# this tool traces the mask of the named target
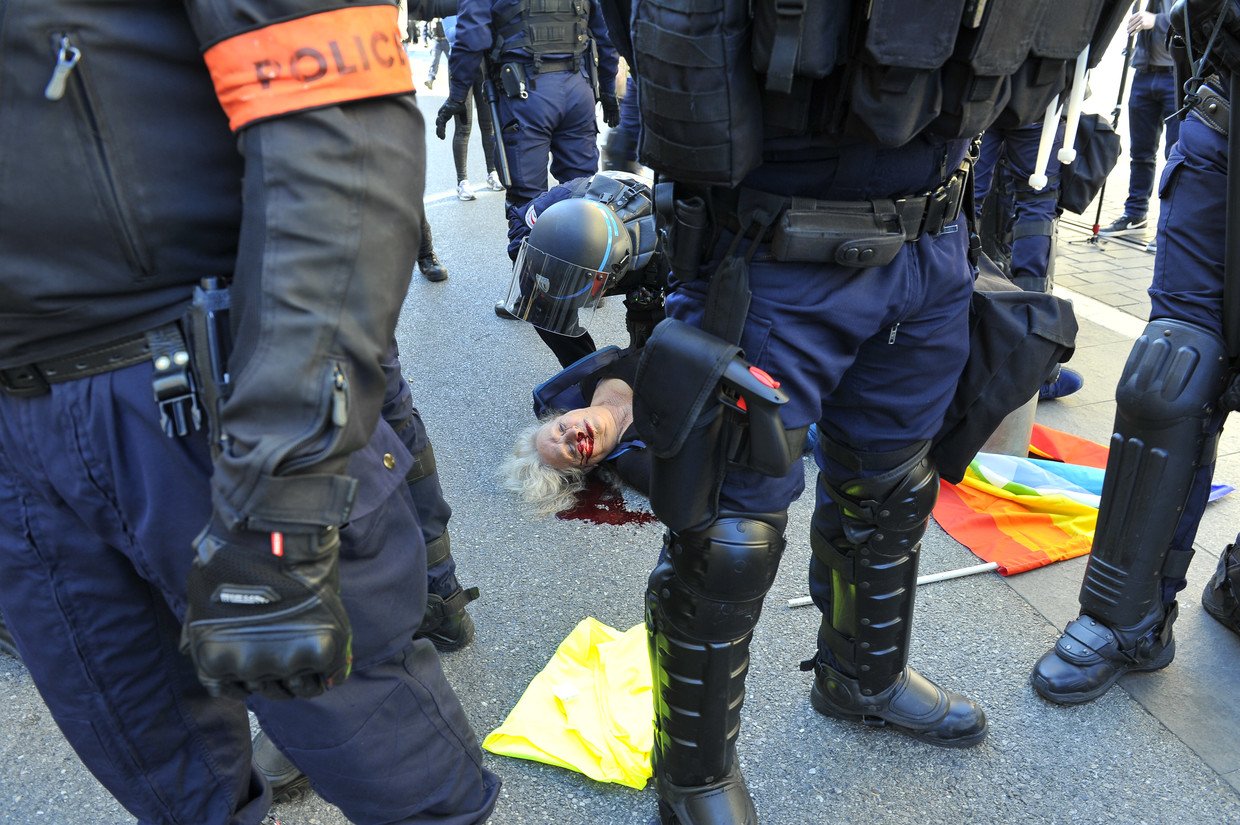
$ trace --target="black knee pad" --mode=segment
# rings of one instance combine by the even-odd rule
[[[1191,553],[1169,554],[1170,545],[1193,479],[1202,463],[1212,461],[1217,438],[1207,431],[1229,375],[1225,343],[1214,333],[1184,321],[1161,319],[1150,322],[1134,344],[1116,391],[1117,410],[1092,552],[1080,594],[1082,609],[1116,627],[1131,626],[1150,613],[1161,599],[1160,580],[1165,576],[1182,576]]]
[[[786,523],[786,513],[756,515],[724,513],[702,530],[668,533],[664,556],[649,579],[648,602],[660,625],[666,624],[672,632],[702,641],[729,640],[744,636],[756,626],[764,597],[773,583],[785,544],[783,534]]]

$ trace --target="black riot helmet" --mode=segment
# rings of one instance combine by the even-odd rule
[[[566,199],[553,204],[538,215],[517,256],[506,302],[508,312],[544,330],[570,336],[584,335],[594,311],[610,288],[628,272],[633,259],[632,242],[624,224],[610,206],[595,199],[582,197]]]

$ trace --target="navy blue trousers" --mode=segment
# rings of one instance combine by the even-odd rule
[[[521,206],[548,189],[548,162],[552,174],[559,183],[594,174],[598,169],[599,159],[595,102],[590,84],[584,73],[554,72],[533,75],[530,68],[529,97],[523,100],[500,95],[499,107],[501,135],[512,179],[507,195],[509,209]]]
[[[427,430],[419,411],[413,404],[411,388],[403,376],[397,347],[394,341],[382,364],[385,377],[385,397],[381,413],[384,420],[396,431],[407,450],[415,457],[431,444]],[[408,485],[424,544],[429,545],[446,532],[452,511],[444,496],[437,471],[433,472]],[[446,560],[429,566],[427,572],[428,591],[444,598],[452,595],[460,586],[455,574],[456,568],[455,560],[451,556]]]
[[[907,245],[888,266],[859,269],[828,263],[786,263],[774,261],[765,245],[759,248],[749,271],[753,297],[740,344],[747,359],[775,377],[791,400],[780,410],[784,426],[798,429],[816,421],[823,436],[857,452],[888,452],[930,439],[937,433],[968,354],[968,315],[973,279],[966,257],[967,241],[962,218],[938,236],[925,236]],[[893,196],[930,189],[943,179],[944,147],[917,144],[894,150],[856,149],[860,157],[842,157],[837,164],[841,177],[863,169],[864,188],[832,188],[833,172],[815,186],[821,200],[840,200]],[[741,470],[728,471],[720,496],[720,509],[757,513],[782,511],[804,490],[803,463],[796,460],[788,474],[777,478]],[[668,316],[701,326],[708,282],[697,280],[679,286],[667,299]],[[820,512],[839,506],[826,493],[823,480],[838,486],[859,476],[829,460],[818,446],[814,454],[820,469],[816,506]],[[814,558],[810,568],[810,588],[821,610],[830,591],[830,572]],[[957,163],[964,151],[946,153]]]
[[[90,771],[141,823],[259,823],[269,805],[269,791],[250,766],[250,732],[245,703],[209,697],[197,681],[191,661],[178,651],[192,541],[210,517],[210,457],[204,434],[171,440],[162,433],[152,395],[149,363],[53,386],[51,393],[31,399],[0,395],[0,608],[52,716]],[[391,428],[381,422],[369,444],[351,458],[348,472],[360,481],[352,521],[342,532],[341,593],[354,631],[354,675],[316,699],[278,702],[254,697],[249,704],[275,742],[309,776],[316,791],[357,823],[477,823],[486,818],[497,799],[499,780],[485,769],[472,731],[428,641],[410,641],[425,611],[425,554],[404,478],[411,458]]]
[[[1223,337],[1222,311],[1226,222],[1227,140],[1191,114],[1182,123],[1161,180],[1159,194],[1161,202],[1153,280],[1148,291],[1151,298],[1151,320],[1167,318],[1189,322]],[[1209,494],[1214,468],[1214,462],[1202,466],[1195,475],[1172,540],[1171,552],[1190,552]],[[1172,601],[1175,593],[1186,585],[1183,579],[1164,581],[1164,601]],[[1207,431],[1217,433],[1222,427],[1227,412],[1217,407]]]
[[[1041,123],[1010,129],[991,128],[983,135],[981,152],[974,170],[975,199],[979,217],[983,202],[991,190],[994,176],[1001,174],[1010,176],[1011,200],[998,205],[1014,234],[1010,247],[1011,280],[1026,291],[1048,292],[1051,286],[1049,275],[1052,249],[1052,237],[1044,227],[1056,220],[1061,166],[1056,154],[1063,144],[1064,124],[1060,121],[1045,171],[1049,183],[1043,190],[1034,190],[1027,181],[1035,166],[1042,128]]]
[[[1169,158],[1172,147],[1179,139],[1180,119],[1164,120],[1177,111],[1175,79],[1171,72],[1156,73],[1139,71],[1134,73],[1133,83],[1128,102],[1128,119],[1130,134],[1130,169],[1129,192],[1123,212],[1131,217],[1144,217],[1148,211],[1148,203],[1153,191],[1160,138],[1166,125],[1165,158]]]

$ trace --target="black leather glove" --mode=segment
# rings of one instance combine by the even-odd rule
[[[605,124],[610,128],[614,128],[620,123],[620,110],[618,98],[614,95],[605,95],[601,96],[600,102],[602,107],[603,117]]]
[[[346,679],[352,663],[350,624],[339,596],[338,554],[340,541],[337,528],[327,527],[316,533],[265,533],[227,530],[215,519],[194,541],[196,554],[188,579],[188,603],[180,648],[192,657],[200,680],[211,695],[243,698],[250,693],[260,693],[271,698],[311,697]]]
[[[456,116],[462,114],[466,111],[466,106],[464,101],[459,101],[448,98],[439,110],[436,119],[436,134],[439,139],[443,140],[446,136],[446,126],[449,121]]]

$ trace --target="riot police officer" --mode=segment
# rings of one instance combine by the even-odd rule
[[[292,16],[285,3],[214,1],[186,5],[8,2],[0,42],[0,106],[27,126],[2,136],[0,267],[6,316],[0,334],[0,596],[14,641],[58,724],[89,770],[140,821],[257,823],[270,803],[269,788],[250,767],[248,706],[327,798],[356,823],[430,818],[480,823],[499,793],[430,641],[411,639],[426,616],[426,548],[403,486],[414,459],[381,414],[385,383],[383,360],[418,249],[424,166],[422,131],[394,6],[309,3]],[[377,224],[401,226],[385,243],[366,242]]]
[[[986,736],[986,716],[975,703],[934,683],[907,666],[920,540],[938,492],[938,474],[930,451],[965,361],[971,282],[959,209],[967,181],[967,140],[996,121],[1032,123],[1064,85],[1068,66],[1091,39],[1097,55],[1124,13],[1122,2],[1067,8],[1047,3],[930,4],[882,0],[857,19],[852,3],[737,3],[635,3],[632,41],[642,114],[641,161],[675,183],[668,196],[674,288],[667,300],[668,317],[647,343],[635,386],[635,419],[653,457],[650,502],[669,530],[646,594],[656,721],[653,761],[663,823],[723,825],[758,821],[735,756],[751,636],[783,552],[787,504],[804,489],[799,450],[809,424],[817,422],[818,501],[812,521],[810,590],[822,616],[816,652],[803,666],[815,672],[810,703],[823,715],[901,730],[931,744],[964,748]],[[777,439],[766,418],[716,388],[749,374],[770,388],[782,423]],[[738,350],[754,369],[735,370]]]
[[[1173,625],[1180,611],[1176,599],[1194,552],[1193,542],[1209,494],[1219,434],[1228,411],[1236,408],[1235,359],[1225,336],[1239,321],[1224,306],[1224,251],[1230,231],[1227,191],[1230,76],[1240,68],[1240,15],[1233,0],[1176,4],[1170,24],[1188,37],[1193,63],[1219,71],[1198,89],[1193,81],[1188,113],[1163,175],[1149,324],[1133,346],[1116,390],[1116,416],[1093,545],[1080,593],[1081,615],[1068,624],[1058,643],[1035,664],[1031,679],[1037,693],[1060,704],[1082,703],[1101,696],[1125,673],[1162,669],[1174,659]],[[1234,543],[1225,549],[1216,572],[1202,596],[1203,608],[1232,630],[1240,633],[1240,563]],[[1211,36],[1219,16],[1224,15],[1217,37]],[[1213,43],[1213,50],[1203,57],[1205,44]]]
[[[499,90],[499,130],[511,177],[507,185],[506,204],[511,213],[548,189],[547,168],[561,182],[593,174],[599,167],[595,102],[601,103],[605,122],[611,127],[619,123],[619,105],[614,91],[618,57],[607,36],[606,26],[595,0],[462,0],[459,6],[456,39],[449,60],[451,83],[448,100],[443,104],[436,121],[438,137],[444,139],[446,122],[464,110],[466,95],[482,67]]]

